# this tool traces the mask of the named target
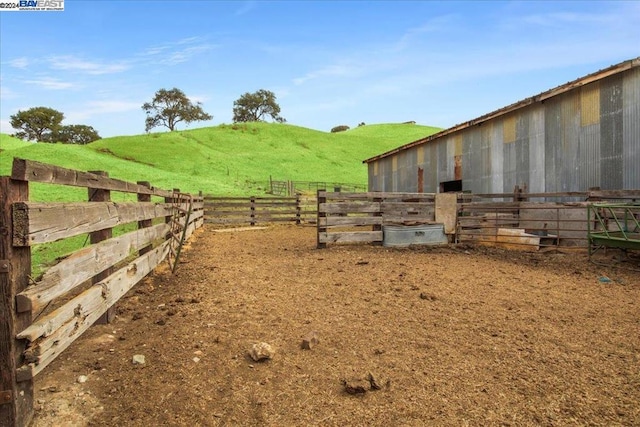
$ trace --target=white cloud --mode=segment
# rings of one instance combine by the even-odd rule
[[[218,45],[207,43],[203,37],[197,36],[192,36],[175,41],[147,48],[137,56],[145,58],[153,63],[158,63],[166,65],[174,65],[188,61],[199,54],[209,51],[218,47]]]
[[[3,100],[14,99],[19,98],[18,94],[8,87],[4,86],[0,78],[0,93]]]
[[[361,74],[362,70],[361,67],[342,64],[336,64],[332,65],[329,65],[314,71],[308,73],[302,77],[294,78],[292,82],[296,85],[301,85],[315,79],[326,77],[355,77]]]
[[[400,50],[409,46],[415,39],[427,34],[439,33],[457,31],[461,24],[457,22],[458,18],[456,15],[443,15],[432,18],[422,25],[417,27],[409,28],[400,38],[395,48]]]
[[[159,62],[163,64],[170,65],[174,65],[188,61],[192,58],[200,53],[208,51],[213,49],[214,45],[204,44],[203,45],[193,46],[180,50],[178,50],[168,53],[161,58],[160,58]]]
[[[53,90],[61,90],[74,88],[75,84],[70,82],[61,81],[57,79],[49,77],[45,77],[37,79],[25,80],[21,82],[42,87],[43,88]]]
[[[117,100],[96,100],[92,101],[88,101],[82,109],[65,113],[66,119],[65,121],[70,123],[83,122],[90,118],[106,114],[115,114],[140,110],[141,108],[142,102],[138,102]]]
[[[26,57],[19,57],[21,58],[16,58],[7,62],[9,65],[15,68],[24,69],[28,67],[28,65],[32,62]]]
[[[84,72],[91,75],[97,75],[118,73],[123,72],[129,69],[130,65],[123,62],[106,63],[87,61],[71,55],[65,55],[61,56],[52,56],[48,58],[51,68],[61,70]]]
[[[190,101],[196,103],[203,103],[209,100],[210,98],[209,96],[205,95],[194,95],[192,96],[187,96]]]

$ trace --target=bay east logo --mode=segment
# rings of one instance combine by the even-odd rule
[[[62,10],[64,7],[64,0],[21,0],[17,3],[19,8],[24,8],[40,10]]]

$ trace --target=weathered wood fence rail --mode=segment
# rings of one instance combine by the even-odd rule
[[[254,225],[277,222],[286,222],[299,224],[305,221],[315,220],[316,215],[315,206],[315,199],[299,195],[291,197],[216,197],[208,195],[204,197],[205,223],[220,225]]]
[[[33,378],[97,320],[108,321],[114,304],[129,290],[164,260],[177,262],[182,242],[204,223],[203,198],[178,192],[154,188],[145,182],[131,183],[110,178],[103,172],[82,172],[15,158],[11,177],[0,177],[0,295],[0,365],[2,372],[0,379],[0,426],[27,426],[33,414]],[[73,253],[49,269],[32,284],[31,245],[57,241],[87,233],[92,244]],[[60,203],[42,203],[29,201],[29,181],[88,188],[88,202]],[[136,202],[117,203],[110,201],[112,191],[136,194]],[[113,237],[114,226],[125,234]]]
[[[632,201],[640,199],[640,190],[597,191],[562,193],[521,193],[516,186],[515,193],[495,194],[466,194],[387,193],[379,192],[370,193],[318,192],[317,246],[322,249],[329,243],[383,243],[383,225],[414,225],[443,223],[445,232],[452,241],[487,244],[519,249],[534,250],[549,246],[587,246],[589,225],[586,208],[595,201],[605,200]],[[554,199],[576,199],[582,202],[549,202]],[[541,199],[537,203],[530,199]]]

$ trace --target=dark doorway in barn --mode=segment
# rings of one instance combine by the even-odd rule
[[[424,191],[424,169],[419,167],[418,168],[418,185],[417,192],[419,193],[423,193]]]
[[[440,184],[440,192],[442,193],[453,192],[462,192],[462,180],[452,180],[454,181],[450,181],[442,182]]]

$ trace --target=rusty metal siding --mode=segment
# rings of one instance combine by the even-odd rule
[[[561,108],[562,120],[562,132],[560,158],[557,164],[559,168],[561,181],[561,191],[571,191],[572,189],[579,188],[579,184],[581,171],[578,162],[578,158],[580,127],[580,101],[578,92],[574,91],[562,95],[562,104]]]
[[[600,108],[601,116],[600,137],[601,181],[600,185],[602,189],[621,189],[623,185],[623,130],[622,121],[623,117],[622,112],[622,80],[621,76],[613,76],[601,82],[600,93]]]
[[[379,170],[379,174],[380,174],[382,178],[380,191],[391,191],[392,179],[391,162],[391,158],[385,158],[380,160]]]
[[[483,166],[482,171],[482,181],[481,183],[483,192],[493,192],[492,143],[492,127],[490,123],[486,125],[478,128],[480,135],[482,150],[482,162]]]
[[[400,188],[406,188],[410,192],[417,192],[417,151],[415,147],[401,153],[399,160]]]
[[[467,140],[470,152],[470,165],[469,185],[465,187],[463,184],[463,190],[469,190],[475,193],[479,193],[486,192],[485,180],[489,173],[485,172],[490,168],[490,165],[485,163],[485,155],[482,142],[482,135],[479,127],[472,127],[474,128],[469,128],[465,135],[463,135],[463,141]],[[463,169],[463,177],[464,175],[464,167]]]
[[[472,146],[470,138],[466,132],[461,132],[462,144],[462,187],[464,191],[473,191],[472,189],[473,185],[474,167],[475,162],[472,155]]]
[[[516,184],[520,186],[529,185],[530,180],[529,175],[530,170],[529,167],[529,118],[525,111],[517,116],[516,127],[515,158]]]
[[[447,181],[448,172],[447,169],[448,164],[447,159],[447,142],[448,138],[443,138],[443,140],[437,142],[437,172],[437,177],[438,187],[440,182]]]
[[[377,191],[377,174],[374,174],[374,166],[378,163],[376,162],[372,162],[367,164],[367,174],[368,172],[367,188],[371,191]]]
[[[545,109],[545,133],[544,137],[545,177],[545,192],[552,192],[560,191],[556,171],[556,166],[559,155],[558,148],[560,144],[562,133],[561,125],[562,121],[561,110],[561,103],[559,99],[548,100]]]
[[[512,143],[503,143],[503,188],[507,191],[511,191],[517,183],[516,180],[516,152],[515,143],[511,142]]]
[[[492,176],[490,188],[490,192],[495,192],[499,193],[503,192],[504,184],[504,151],[503,147],[504,143],[503,138],[503,133],[504,133],[501,121],[495,121],[495,123],[491,124],[491,130],[489,131],[491,139],[491,166]],[[483,125],[487,126],[488,124]]]
[[[545,192],[545,150],[544,135],[545,121],[544,108],[541,106],[533,106],[528,113],[529,119],[529,180],[528,182],[529,192]]]
[[[600,164],[600,83],[595,82],[584,87],[579,91],[580,103],[580,112],[581,124],[579,140],[578,164],[580,181],[579,179],[578,188],[583,189],[598,187],[601,179]]]
[[[626,73],[623,83],[623,168],[624,172],[623,177],[623,189],[636,189],[640,188],[640,69],[635,69]]]
[[[430,164],[429,170],[425,169],[425,192],[438,192],[439,190],[437,158],[437,144],[430,144],[427,158],[428,156]]]

